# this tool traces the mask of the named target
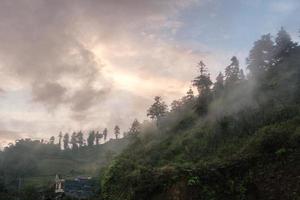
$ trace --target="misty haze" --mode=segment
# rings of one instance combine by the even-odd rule
[[[300,200],[300,0],[61,0],[0,0],[0,200],[215,200]]]

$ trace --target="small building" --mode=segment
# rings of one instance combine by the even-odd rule
[[[94,196],[94,190],[93,183],[91,179],[91,177],[78,177],[74,179],[63,179],[57,175],[56,174],[55,183],[55,193],[60,196],[62,195],[73,198],[80,199],[87,199],[93,196]]]
[[[58,175],[56,175],[55,180],[55,193],[64,193],[64,186],[65,180],[63,179]]]

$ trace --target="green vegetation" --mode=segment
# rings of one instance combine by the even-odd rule
[[[171,112],[166,113],[165,106],[162,112],[155,107],[158,98],[148,111],[153,110],[157,111],[155,115],[147,115],[156,120],[157,126],[143,123],[141,133],[136,136],[133,143],[120,154],[101,177],[102,195],[105,200],[120,200],[143,199],[163,200],[168,199],[176,200],[195,199],[211,200],[226,199],[300,199],[300,132],[300,48],[296,43],[292,42],[287,32],[282,28],[273,42],[269,34],[256,41],[247,60],[249,73],[246,78],[239,66],[239,60],[234,56],[231,60],[231,64],[225,68],[225,77],[221,72],[213,85],[204,62],[199,62],[200,75],[193,80],[193,84],[197,89],[200,95],[190,98],[184,97],[173,102]]]
[[[53,186],[56,174],[60,174],[65,178],[74,178],[77,176],[86,176],[97,177],[101,171],[101,168],[105,168],[111,160],[123,150],[130,142],[130,137],[126,137],[118,140],[111,140],[101,145],[83,146],[74,150],[70,149],[62,150],[54,142],[48,143],[43,143],[37,140],[33,141],[29,139],[21,140],[17,141],[15,144],[8,147],[0,154],[1,162],[1,169],[0,167],[1,177],[0,181],[2,190],[0,192],[0,196],[6,196],[6,200],[15,195],[26,193],[31,193],[26,199],[35,199],[30,197],[31,195],[41,197],[42,194],[48,193],[53,195],[54,191]]]

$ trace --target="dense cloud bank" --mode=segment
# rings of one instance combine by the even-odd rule
[[[55,0],[51,1],[29,0],[20,1],[2,0],[0,4],[0,40],[1,46],[0,50],[1,82],[1,92],[9,96],[12,91],[31,96],[28,103],[43,106],[37,111],[40,115],[42,107],[46,108],[46,112],[50,112],[51,116],[45,115],[45,119],[54,117],[58,120],[57,125],[46,131],[58,131],[59,127],[68,130],[72,128],[98,128],[120,123],[126,127],[130,123],[127,117],[127,112],[132,115],[145,109],[152,97],[152,93],[145,99],[142,92],[135,92],[132,85],[126,85],[128,81],[121,76],[127,72],[135,72],[128,77],[144,77],[154,73],[154,78],[159,76],[172,78],[170,70],[163,67],[171,67],[170,63],[182,50],[160,40],[157,36],[161,31],[166,29],[174,31],[180,27],[180,23],[171,18],[181,10],[196,2],[177,0],[158,1],[122,0],[117,1],[69,0]],[[118,102],[114,102],[118,92],[121,97],[131,97],[135,99],[126,98]],[[11,116],[12,120],[20,120],[19,111]],[[171,52],[165,58],[158,55],[167,50]],[[187,59],[194,57],[188,50],[184,50]],[[179,84],[184,87],[183,83],[171,80],[169,85]],[[111,106],[122,108],[117,111],[113,111]],[[39,124],[35,117],[32,117],[32,123]],[[63,121],[70,124],[69,126],[59,124]],[[22,130],[28,128],[27,126],[20,126]],[[35,132],[40,132],[42,128],[37,128]],[[146,53],[138,52],[144,48]],[[156,71],[159,66],[163,72]],[[32,106],[25,111],[31,112]],[[177,66],[172,66],[176,72]],[[146,87],[151,84],[152,79]],[[137,117],[142,117],[140,113]],[[135,102],[133,106],[131,102]]]

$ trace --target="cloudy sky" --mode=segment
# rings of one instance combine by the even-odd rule
[[[146,119],[146,110],[152,102],[153,96],[160,95],[168,102],[181,97],[190,86],[190,80],[197,75],[196,63],[202,59],[208,66],[212,76],[225,67],[231,56],[237,55],[243,64],[253,43],[261,34],[268,33],[274,34],[283,26],[290,32],[294,40],[299,40],[298,31],[300,27],[300,0],[120,0],[0,0],[0,137],[1,145],[22,137],[48,138],[52,135],[57,135],[59,131],[68,132],[75,130],[82,130],[111,128],[118,123],[122,130],[126,130],[135,117],[141,121]]]

